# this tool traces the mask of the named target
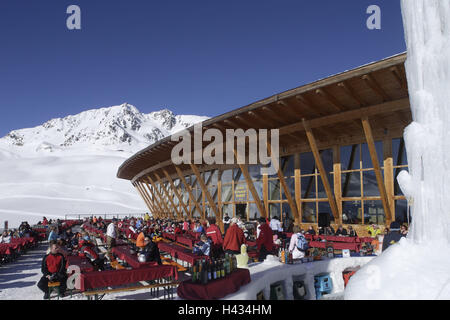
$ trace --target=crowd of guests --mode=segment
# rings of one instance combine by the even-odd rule
[[[0,236],[0,243],[11,243],[11,239],[24,238],[33,237],[37,237],[37,234],[26,221],[25,221],[20,224],[20,225],[18,229],[12,229],[4,230]]]

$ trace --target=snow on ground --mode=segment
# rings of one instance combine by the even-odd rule
[[[53,156],[29,158],[21,158],[0,160],[0,167],[2,171],[0,182],[0,224],[7,219],[10,227],[18,227],[22,221],[27,221],[31,224],[35,224],[45,216],[49,218],[64,218],[64,214],[85,213],[99,214],[114,213],[142,213],[148,211],[144,202],[128,181],[116,178],[116,171],[126,158],[113,155],[72,155],[66,156]]]

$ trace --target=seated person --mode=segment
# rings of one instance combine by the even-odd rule
[[[347,228],[349,229],[348,231],[348,235],[351,237],[357,237],[357,233],[356,232],[352,227],[351,225]]]
[[[11,243],[11,237],[8,233],[7,231],[4,231],[0,237],[0,243]]]
[[[160,266],[162,263],[159,250],[158,245],[154,242],[148,237],[144,237],[144,242],[145,246],[141,252],[146,258],[146,262],[156,261]]]
[[[60,294],[63,296],[65,292],[66,288],[67,273],[66,272],[66,261],[63,255],[57,252],[59,248],[56,243],[52,243],[49,248],[50,252],[45,255],[42,261],[41,269],[43,276],[37,284],[38,288],[44,292],[44,299],[49,299],[48,286],[48,282],[60,282]]]
[[[174,232],[176,235],[184,233],[183,232],[183,231],[179,224],[177,224],[174,230]]]
[[[193,253],[198,255],[202,255],[209,256],[211,248],[211,243],[210,241],[205,234],[202,234],[200,238],[200,242],[194,244]]]
[[[347,236],[348,234],[346,229],[342,227],[344,226],[340,225],[339,225],[338,229],[335,234],[337,236]]]
[[[95,268],[97,270],[104,270],[104,260],[105,258],[100,255],[97,251],[95,246],[93,245],[88,236],[87,236],[83,238],[83,239],[79,244],[80,249],[79,252],[79,256],[88,258]]]
[[[326,227],[325,230],[324,234],[328,236],[334,236],[335,234],[334,229],[330,226],[328,227]]]
[[[316,231],[314,230],[313,226],[309,226],[308,231],[305,233],[312,235],[316,235]]]

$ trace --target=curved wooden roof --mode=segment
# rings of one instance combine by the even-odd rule
[[[374,130],[374,138],[381,139],[387,134],[400,136],[405,126],[412,122],[404,63],[406,59],[406,52],[398,55],[376,62],[289,90],[202,122],[203,129],[215,128],[221,130],[241,128],[245,130],[250,128],[261,129],[280,129],[280,146],[285,154],[294,147],[308,149],[307,142],[301,122],[305,118],[310,127],[314,129],[319,148],[325,148],[337,143],[351,142],[353,137],[359,136],[363,129],[359,120],[363,116],[368,116]],[[133,155],[120,166],[116,177],[134,181],[145,174],[164,168],[171,174],[175,173],[170,157],[172,148],[176,143],[168,136]],[[188,131],[193,132],[194,127],[189,127]]]

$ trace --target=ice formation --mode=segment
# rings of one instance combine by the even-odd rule
[[[403,170],[397,179],[406,197],[410,200],[411,206],[412,224],[408,237],[401,240],[399,244],[393,245],[379,257],[373,260],[351,278],[345,294],[345,299],[450,299],[450,277],[447,272],[450,268],[450,186],[448,180],[450,176],[450,0],[401,0],[407,50],[406,69],[413,121],[405,130],[404,135],[408,159],[409,173]]]

